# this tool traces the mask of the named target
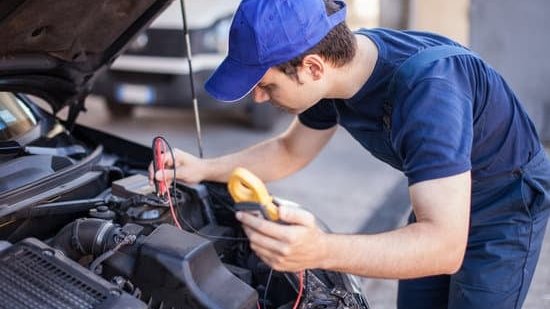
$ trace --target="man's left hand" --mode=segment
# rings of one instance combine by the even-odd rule
[[[324,240],[326,235],[316,224],[315,217],[309,212],[303,209],[281,205],[279,208],[279,214],[280,220],[287,224],[281,224],[264,219],[242,211],[236,214],[236,218],[243,224],[243,228],[249,239],[251,247],[261,259],[277,271],[282,271],[295,272],[313,268],[322,268],[322,258],[327,256],[328,249],[325,244]]]

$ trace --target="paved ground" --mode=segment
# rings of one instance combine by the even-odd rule
[[[318,158],[298,174],[283,180],[268,185],[272,193],[298,202],[311,209],[336,232],[347,233],[362,231],[370,233],[384,231],[403,223],[408,211],[408,198],[405,180],[399,173],[375,160],[341,129]],[[155,135],[163,135],[175,146],[197,154],[196,138],[192,113],[183,111],[167,110],[138,109],[134,117],[122,120],[113,121],[107,115],[102,101],[92,97],[88,102],[89,112],[80,118],[80,122],[133,140],[148,145]],[[289,117],[282,117],[273,132],[255,132],[224,116],[203,113],[203,140],[205,157],[210,157],[241,149],[283,130],[290,121]],[[546,241],[533,284],[524,307],[529,309],[550,308],[550,235],[546,235]],[[396,281],[390,280],[380,280],[364,279],[364,289],[375,309],[395,308]]]

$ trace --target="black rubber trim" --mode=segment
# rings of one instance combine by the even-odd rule
[[[94,166],[99,162],[103,153],[103,146],[98,146],[90,155],[81,161],[74,165],[66,168],[52,175],[40,180],[28,184],[10,192],[0,195],[0,218],[20,210],[25,207],[30,206],[41,201],[43,197],[40,195],[46,192],[55,189],[60,189],[59,187],[67,184],[71,182],[78,182],[78,179],[82,177],[87,178],[86,174],[91,171]]]

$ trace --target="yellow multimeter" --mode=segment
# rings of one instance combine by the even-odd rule
[[[248,170],[239,166],[230,175],[228,183],[228,190],[235,202],[238,210],[249,211],[260,211],[264,217],[272,221],[279,221],[278,209],[271,195],[269,194],[265,185],[258,177]]]

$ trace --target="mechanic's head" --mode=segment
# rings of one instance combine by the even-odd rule
[[[345,23],[346,6],[343,1],[331,0],[243,0],[235,14],[230,31],[229,50],[227,57],[205,84],[205,89],[215,98],[222,101],[237,101],[252,92],[255,101],[260,102],[269,100],[276,105],[280,105],[292,112],[299,112],[312,105],[322,98],[323,76],[328,66],[341,67],[353,59],[356,49],[356,42],[354,36]]]

